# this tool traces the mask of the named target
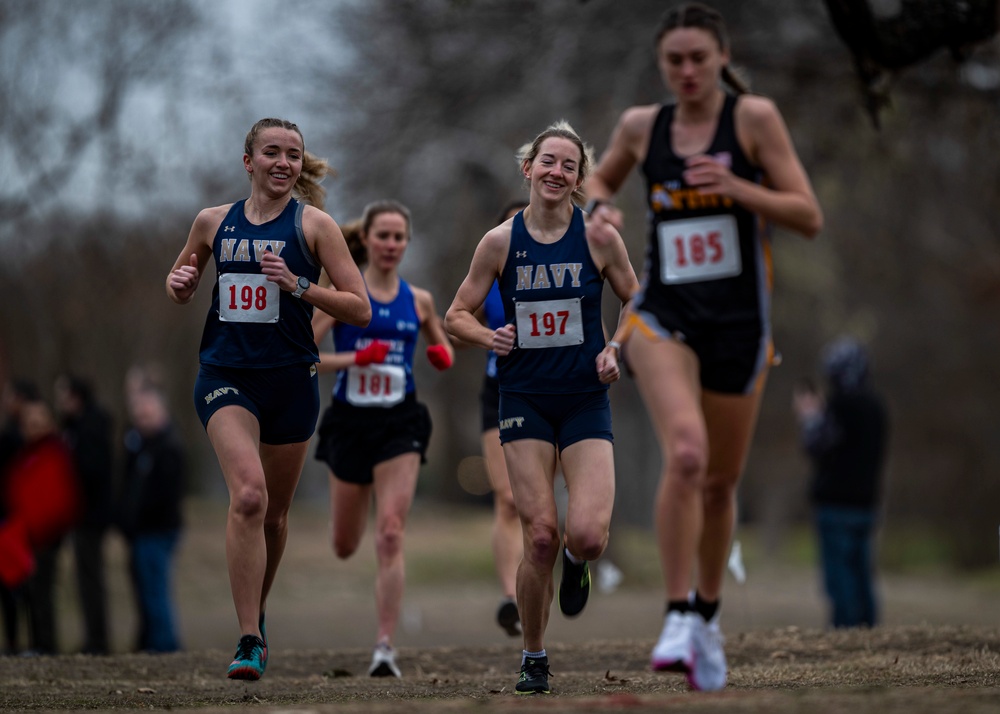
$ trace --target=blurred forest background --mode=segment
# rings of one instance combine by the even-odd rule
[[[297,121],[310,151],[329,159],[340,175],[327,182],[327,210],[340,222],[356,217],[370,200],[393,196],[413,209],[414,237],[402,269],[405,278],[432,291],[443,314],[466,271],[476,244],[504,202],[525,193],[514,160],[515,150],[554,120],[565,117],[599,153],[623,108],[668,99],[654,63],[653,30],[667,2],[647,0],[315,0],[199,2],[195,0],[0,0],[0,306],[0,375],[36,378],[49,395],[55,375],[68,370],[92,379],[101,400],[122,423],[123,376],[134,363],[161,364],[196,468],[190,489],[210,496],[224,493],[221,476],[191,403],[199,340],[211,292],[207,282],[191,306],[175,306],[165,295],[164,280],[200,207],[238,200],[249,192],[240,158],[246,130],[263,115]],[[807,515],[805,462],[790,407],[793,383],[816,372],[820,346],[841,333],[854,334],[871,346],[875,380],[891,405],[892,439],[885,495],[886,528],[941,546],[956,566],[970,568],[996,563],[1000,508],[1000,267],[1000,44],[994,36],[950,53],[944,48],[882,72],[850,50],[830,19],[832,5],[870,5],[877,17],[892,17],[907,1],[716,0],[730,27],[733,60],[757,91],[777,101],[825,211],[826,228],[814,242],[776,231],[773,319],[782,364],[772,372],[741,495],[743,519],[762,526],[773,542]],[[485,503],[476,402],[485,357],[462,351],[454,369],[440,375],[421,361],[417,368],[420,397],[430,405],[436,427],[420,497]],[[621,524],[648,527],[660,456],[632,381],[624,379],[612,389],[619,482],[616,517]],[[645,241],[641,181],[634,175],[620,195],[631,259],[641,271]],[[299,497],[325,498],[325,472],[310,460]],[[946,9],[985,3],[927,2]]]

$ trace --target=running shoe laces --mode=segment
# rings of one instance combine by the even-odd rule
[[[547,656],[538,658],[526,658],[521,667],[519,678],[515,688],[516,693],[521,695],[538,694],[550,694],[548,679],[550,673]]]
[[[254,635],[243,635],[240,640],[233,660],[228,669],[228,679],[259,680],[263,673],[266,657],[266,647],[262,639]]]

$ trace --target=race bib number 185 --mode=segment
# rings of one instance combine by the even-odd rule
[[[741,271],[741,261],[736,220],[734,216],[726,214],[658,223],[657,230],[661,264],[661,281],[665,284],[674,284],[712,280],[739,275]]]

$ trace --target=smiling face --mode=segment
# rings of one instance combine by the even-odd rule
[[[260,191],[272,197],[277,197],[290,193],[301,173],[304,150],[301,136],[296,131],[279,127],[271,127],[260,131],[254,142],[252,155],[244,153],[244,165],[250,176],[254,190]]]
[[[372,219],[369,226],[362,239],[367,249],[368,265],[382,271],[387,271],[395,270],[403,258],[409,239],[409,225],[406,217],[399,213],[391,211],[377,213]]]
[[[539,145],[537,154],[530,161],[526,159],[522,162],[522,170],[529,181],[533,203],[536,199],[554,203],[564,200],[570,200],[574,191],[578,189],[583,180],[580,171],[582,156],[580,149],[573,141],[562,137],[550,136],[542,141]]]
[[[657,53],[659,69],[666,85],[681,102],[699,102],[711,95],[718,87],[722,69],[729,61],[728,53],[723,50],[716,36],[710,30],[694,27],[679,27],[664,33],[657,46]]]

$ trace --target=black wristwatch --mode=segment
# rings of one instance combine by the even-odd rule
[[[301,298],[307,289],[308,290],[311,285],[310,281],[305,276],[299,276],[297,279],[297,287],[291,294],[296,298]]]

